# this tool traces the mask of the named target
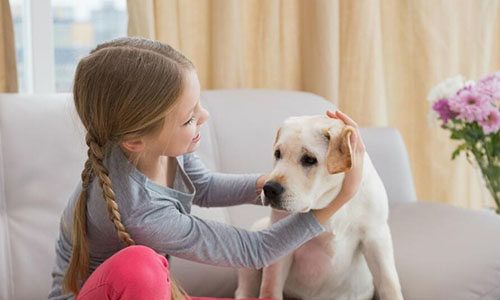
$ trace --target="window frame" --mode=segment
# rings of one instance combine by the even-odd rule
[[[56,93],[55,76],[55,53],[53,35],[53,21],[51,0],[24,0],[23,3],[23,39],[24,79],[26,86],[25,93]]]
[[[20,35],[22,52],[21,50],[19,54],[22,59],[22,73],[18,75],[21,82],[18,86],[23,88],[18,93],[27,94],[57,94],[70,92],[65,87],[63,91],[57,87],[59,76],[56,60],[56,44],[58,36],[55,36],[56,23],[54,23],[54,8],[52,2],[55,0],[15,0],[16,5],[21,5],[21,25],[17,27],[15,34],[16,38]],[[113,2],[113,8],[120,12],[123,12],[123,0]],[[126,35],[126,32],[120,32],[120,36]],[[13,6],[14,0],[8,0]],[[121,16],[117,15],[119,20],[122,21]],[[125,16],[127,15],[125,3]],[[21,66],[17,66],[18,70]],[[105,8],[108,6],[101,6]]]

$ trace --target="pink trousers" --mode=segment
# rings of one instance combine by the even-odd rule
[[[150,248],[136,245],[125,248],[115,254],[104,262],[93,272],[84,285],[75,300],[113,300],[117,299],[126,300],[131,299],[138,300],[142,299],[155,300],[171,300],[171,295],[168,262],[164,256],[158,254]],[[225,300],[221,298],[203,298],[191,297],[192,300],[207,300],[214,299]]]

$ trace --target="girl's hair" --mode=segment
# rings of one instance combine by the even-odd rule
[[[108,209],[109,217],[114,224],[120,239],[128,246],[136,244],[122,223],[111,181],[103,161],[106,150],[118,143],[126,136],[137,137],[153,134],[162,128],[166,114],[172,110],[182,92],[186,70],[194,69],[192,62],[170,46],[156,41],[146,39],[126,37],[100,44],[78,63],[74,80],[73,94],[76,110],[86,130],[86,143],[88,147],[88,156],[81,175],[82,189],[74,210],[72,233],[73,246],[70,262],[63,279],[63,291],[78,294],[80,287],[89,277],[90,260],[86,229],[87,191],[92,180],[96,178],[100,184]],[[171,280],[172,299],[176,300],[190,297]]]

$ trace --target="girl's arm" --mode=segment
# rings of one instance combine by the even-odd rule
[[[251,204],[262,205],[259,194],[257,189],[263,185],[262,174],[229,174],[212,172],[205,166],[198,155],[194,153],[184,155],[184,169],[196,188],[196,194],[193,200],[193,204],[204,207],[214,207],[231,206],[243,204]]]
[[[146,206],[134,211],[133,220],[129,219],[126,225],[128,232],[133,236],[136,243],[150,247],[161,253],[165,253],[189,260],[215,265],[231,267],[261,268],[274,262],[312,238],[322,233],[324,229],[312,212],[293,214],[283,219],[264,230],[255,232],[238,228],[234,226],[214,221],[202,219],[192,215],[183,213],[178,209],[179,201],[172,199],[164,199],[160,201],[152,201]]]

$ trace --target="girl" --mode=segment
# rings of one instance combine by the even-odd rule
[[[209,207],[234,205],[246,203],[261,204],[258,197],[267,176],[258,174],[236,175],[209,172],[194,152],[200,141],[200,128],[210,115],[200,104],[200,85],[193,63],[169,46],[156,41],[136,38],[121,38],[100,45],[80,61],[75,74],[73,94],[76,109],[87,133],[88,157],[81,175],[81,180],[66,207],[61,218],[59,235],[56,244],[56,260],[52,274],[53,282],[50,299],[98,299],[191,299],[174,282],[168,272],[167,254],[204,263],[233,267],[261,268],[274,262],[324,230],[322,224],[357,192],[363,161],[364,146],[358,134],[351,138],[355,152],[354,168],[347,173],[341,192],[327,208],[288,216],[268,229],[258,232],[252,232],[221,223],[201,219],[190,214],[191,204]],[[330,117],[338,117],[357,128],[356,124],[343,114],[327,112]]]

